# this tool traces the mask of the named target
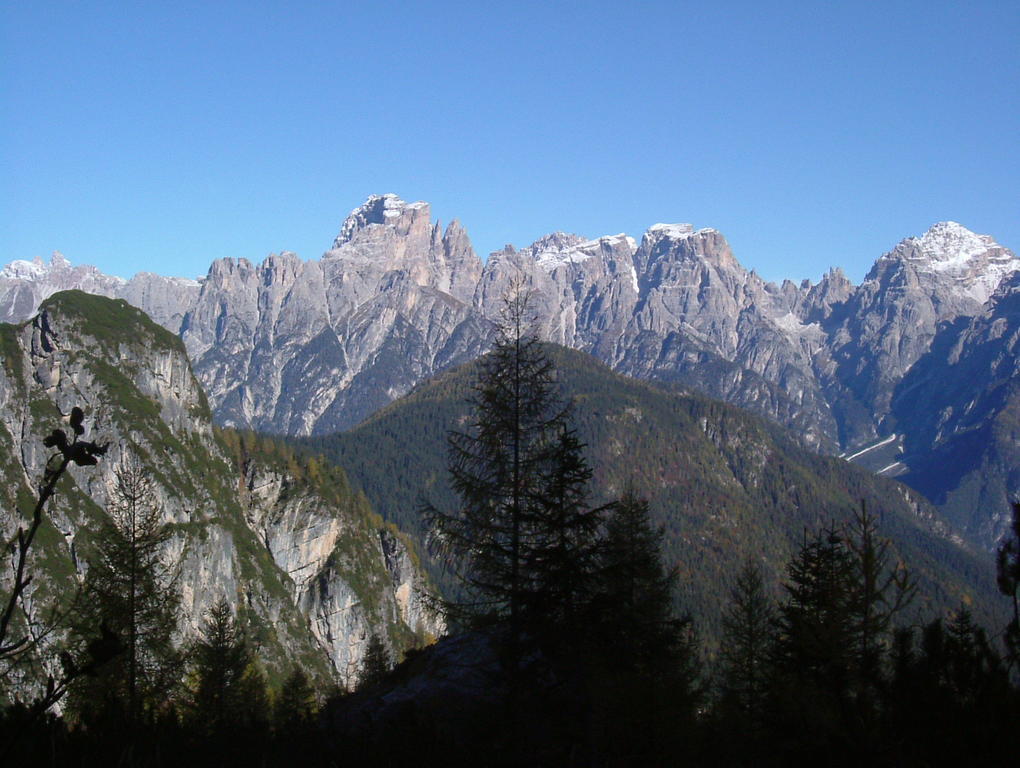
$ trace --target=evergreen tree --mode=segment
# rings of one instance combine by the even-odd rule
[[[651,525],[647,502],[628,491],[608,512],[600,555],[599,590],[591,605],[591,625],[604,660],[603,701],[596,715],[596,730],[604,733],[605,741],[598,750],[607,752],[610,761],[638,764],[663,761],[663,755],[677,755],[693,728],[698,697],[696,645],[690,619],[674,617],[673,592],[677,577],[676,569],[665,569],[659,547],[662,530]]]
[[[592,472],[583,454],[583,448],[574,431],[564,426],[553,447],[548,472],[541,485],[541,494],[528,505],[527,525],[532,532],[525,568],[533,580],[528,595],[530,601],[523,606],[532,623],[540,624],[545,636],[555,635],[562,641],[569,641],[577,632],[585,607],[592,599],[597,588],[597,572],[599,565],[601,519],[608,507],[592,509],[588,502],[587,488]]]
[[[1020,691],[1010,685],[1007,669],[982,628],[976,625],[968,611],[960,610],[947,623],[937,618],[922,629],[919,647],[915,648],[913,630],[902,630],[897,633],[892,679],[886,717],[888,731],[895,736],[890,756],[890,765],[1010,765],[1016,762],[1015,726],[1020,720]]]
[[[72,634],[83,646],[95,637],[111,635],[118,637],[123,651],[89,677],[80,677],[72,689],[72,706],[83,718],[100,712],[116,717],[126,717],[128,724],[135,724],[168,702],[180,678],[181,658],[171,641],[177,625],[179,596],[163,555],[171,533],[161,520],[161,512],[154,499],[155,488],[147,471],[138,464],[127,460],[116,469],[106,517],[100,524],[83,589],[83,599]]]
[[[362,690],[372,687],[386,678],[392,667],[389,653],[381,637],[377,634],[373,633],[370,637],[363,660],[357,684],[357,689]]]
[[[674,617],[672,603],[677,573],[664,567],[659,547],[663,529],[653,527],[650,521],[647,501],[629,491],[609,510],[600,556],[600,576],[599,593],[596,603],[598,621],[610,624],[606,632],[607,641],[620,650],[622,662],[640,671],[660,671],[666,660],[675,656],[689,622]]]
[[[848,686],[850,655],[854,647],[852,609],[855,564],[852,554],[837,530],[831,528],[820,533],[812,541],[806,541],[788,567],[789,581],[783,585],[788,597],[779,610],[776,651],[779,668],[817,683],[827,691],[845,692]]]
[[[550,531],[550,523],[575,521],[582,488],[590,473],[580,456],[580,446],[567,426],[568,409],[555,392],[555,371],[536,335],[528,330],[527,294],[519,291],[506,299],[504,316],[492,351],[482,360],[480,377],[471,402],[474,414],[469,430],[448,435],[450,484],[460,499],[460,507],[452,513],[429,507],[425,510],[442,543],[452,551],[468,596],[445,606],[450,616],[475,620],[508,620],[513,637],[519,637],[525,621],[534,618],[539,610],[562,610],[562,606],[553,607],[544,591],[554,579],[544,569],[568,567],[558,548],[576,540],[575,531],[566,529],[562,539]],[[569,512],[556,507],[557,499],[571,506]]]
[[[892,567],[889,561],[890,540],[879,537],[875,520],[863,504],[846,529],[845,540],[852,557],[854,569],[850,605],[851,626],[853,645],[850,662],[852,676],[850,681],[853,704],[855,738],[861,750],[872,753],[880,749],[879,740],[880,701],[887,683],[883,662],[891,644],[894,618],[912,601],[917,587],[903,566]]]
[[[238,715],[238,724],[242,727],[252,730],[257,729],[264,734],[271,723],[272,708],[267,677],[253,650],[249,663],[241,677],[240,686],[241,693],[240,698],[242,703]]]
[[[836,528],[829,528],[806,540],[788,567],[788,581],[784,585],[786,598],[780,606],[776,625],[777,631],[773,654],[768,709],[772,728],[782,735],[785,747],[790,751],[783,759],[802,762],[825,761],[832,751],[852,763],[844,748],[848,737],[844,715],[849,701],[851,662],[854,646],[852,609],[855,566],[852,554]]]
[[[721,706],[730,725],[740,723],[736,731],[752,738],[758,738],[763,725],[770,673],[769,660],[773,642],[773,628],[776,613],[772,598],[766,591],[760,567],[748,558],[742,567],[730,592],[730,603],[722,617],[722,637],[720,653],[720,684]]]
[[[889,564],[889,542],[878,537],[874,519],[863,508],[842,532],[831,526],[806,543],[790,564],[786,601],[780,606],[770,709],[781,732],[787,732],[799,752],[798,759],[817,759],[822,752],[836,747],[848,762],[868,762],[883,750],[882,703],[889,682],[885,670],[895,616],[911,601],[915,588],[905,569]]]
[[[315,691],[306,673],[300,665],[295,664],[291,672],[284,682],[274,706],[274,720],[278,730],[289,731],[297,730],[310,724],[314,717],[317,705]]]
[[[234,617],[226,600],[221,598],[210,609],[192,650],[191,689],[191,708],[194,719],[201,727],[213,733],[240,726],[251,724],[253,720],[264,720],[267,705],[264,679],[256,667],[253,653],[243,631]]]

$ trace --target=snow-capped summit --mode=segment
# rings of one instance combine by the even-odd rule
[[[927,275],[935,280],[952,282],[954,292],[967,296],[981,304],[985,303],[1006,276],[1020,270],[1020,259],[1009,250],[998,244],[991,236],[978,234],[953,221],[938,222],[921,236],[908,238],[899,244],[889,256],[907,262],[921,275]]]
[[[956,222],[947,221],[936,223],[920,237],[908,238],[905,242],[913,245],[917,254],[916,258],[923,258],[930,261],[934,269],[939,270],[950,269],[953,265],[963,263],[999,245],[989,236],[977,234]]]
[[[408,203],[395,194],[389,193],[381,195],[372,195],[360,206],[352,211],[345,220],[333,244],[335,250],[351,240],[356,233],[371,225],[395,225],[409,212],[416,214],[423,213],[426,221],[429,217],[429,204],[421,201]]]
[[[0,279],[15,280],[38,280],[45,279],[51,272],[62,271],[72,268],[70,262],[58,251],[53,251],[49,264],[37,255],[32,261],[22,260],[13,261],[0,270]]]
[[[37,279],[42,277],[45,273],[46,267],[41,258],[37,256],[32,261],[22,260],[16,260],[11,262],[0,271],[0,279],[16,280],[19,279]]]
[[[688,236],[695,232],[693,224],[689,223],[656,223],[648,228],[648,232],[676,238]]]

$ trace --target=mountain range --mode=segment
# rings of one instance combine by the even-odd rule
[[[0,319],[23,321],[54,290],[75,288],[125,299],[181,338],[219,424],[293,436],[323,435],[350,428],[436,373],[475,358],[488,348],[505,293],[512,284],[531,289],[539,334],[548,341],[589,352],[620,373],[697,391],[750,410],[792,430],[805,446],[819,453],[848,456],[886,475],[901,477],[944,508],[963,533],[987,548],[1005,531],[1011,495],[1018,489],[1011,423],[1015,351],[1015,304],[1020,259],[989,237],[942,221],[920,236],[907,238],[879,258],[859,286],[833,268],[818,283],[768,282],[739,264],[721,232],[682,224],[653,224],[638,241],[623,234],[591,239],[567,233],[551,233],[520,251],[509,246],[481,261],[461,224],[433,222],[428,204],[383,195],[371,197],[346,218],[331,246],[319,260],[304,261],[292,253],[273,254],[257,265],[245,259],[219,259],[198,281],[142,273],[126,281],[62,259],[12,262],[0,274]]]

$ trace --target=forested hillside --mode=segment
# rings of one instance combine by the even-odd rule
[[[593,469],[593,503],[614,499],[629,488],[649,500],[653,519],[664,526],[662,545],[667,562],[680,570],[677,606],[695,616],[700,629],[709,640],[717,636],[720,606],[734,573],[746,557],[761,563],[770,585],[777,585],[786,563],[804,540],[805,532],[848,521],[863,505],[880,520],[883,534],[893,539],[896,552],[922,586],[913,610],[924,615],[968,605],[986,621],[1000,615],[989,558],[968,550],[922,497],[896,482],[873,475],[838,459],[819,456],[803,449],[780,428],[739,409],[692,393],[667,390],[616,374],[586,354],[551,345],[547,352],[557,368],[562,395],[573,403],[573,418]],[[479,370],[475,362],[438,376],[349,432],[299,442],[343,466],[380,515],[413,534],[426,552],[428,535],[419,512],[425,500],[446,507],[455,504],[447,483],[447,432],[468,426],[472,391]],[[439,563],[427,558],[427,566],[438,582],[449,588],[456,586]]]

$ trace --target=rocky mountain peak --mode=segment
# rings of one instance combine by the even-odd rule
[[[545,235],[534,242],[526,249],[536,253],[540,253],[544,251],[561,250],[576,246],[586,241],[588,239],[576,234],[558,231]]]
[[[46,266],[41,258],[37,256],[32,261],[22,260],[15,260],[6,265],[0,272],[0,278],[9,280],[30,279],[42,277],[46,271]]]
[[[587,258],[587,254],[583,254],[578,251],[578,246],[586,243],[587,239],[576,234],[560,232],[554,232],[540,238],[526,248],[521,251],[522,255],[529,256],[534,259],[535,263],[547,272],[551,272],[560,265]]]
[[[337,249],[351,241],[360,232],[374,225],[395,227],[400,235],[407,235],[413,225],[422,221],[427,225],[430,219],[430,209],[428,203],[422,202],[407,203],[395,194],[390,193],[382,195],[372,195],[360,206],[352,211],[345,220],[338,235],[335,239],[332,248]]]
[[[980,254],[997,245],[990,236],[977,234],[956,222],[946,221],[934,224],[920,237],[907,238],[905,243],[912,245],[916,252],[934,262],[942,263],[971,258]]]
[[[921,277],[921,282],[927,286],[942,285],[952,294],[984,304],[1006,276],[1020,270],[1020,260],[1012,252],[998,244],[991,236],[977,234],[956,222],[947,221],[937,223],[921,236],[905,239],[881,259],[872,272],[877,275],[883,262],[907,265]]]
[[[706,263],[717,269],[746,275],[746,271],[734,257],[725,237],[718,230],[711,228],[694,229],[693,225],[685,223],[677,224],[666,224],[660,223],[652,226],[644,233],[640,247],[635,256],[635,265],[640,275],[656,263],[665,259],[671,262]]]

